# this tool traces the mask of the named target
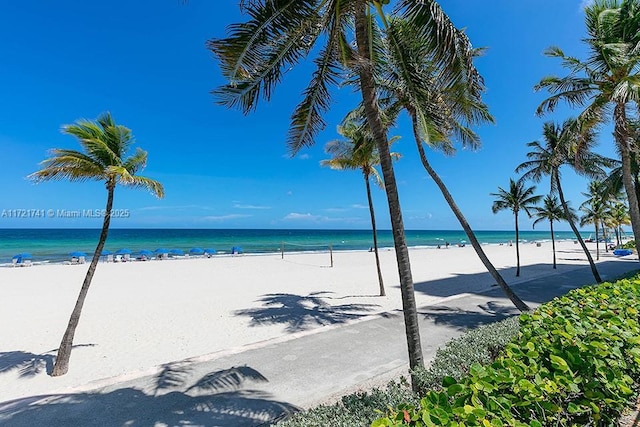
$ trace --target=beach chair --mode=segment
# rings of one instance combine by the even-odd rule
[[[130,254],[124,254],[122,260],[122,262],[126,262],[130,260]]]
[[[18,264],[18,260],[17,258],[13,258],[12,261],[12,267],[16,267]]]
[[[108,254],[106,257],[106,262],[114,262],[114,258],[112,254]]]
[[[78,264],[84,264],[85,262],[85,256],[79,256],[78,259]]]
[[[23,261],[21,265],[25,267],[29,267],[32,266],[32,261],[30,259],[27,259],[23,260]]]

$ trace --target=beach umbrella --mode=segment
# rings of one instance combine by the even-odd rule
[[[196,255],[200,255],[204,253],[205,251],[204,249],[195,247],[197,248],[192,248],[189,250],[190,254]]]
[[[175,255],[184,255],[184,251],[180,249],[171,249],[169,252],[170,254]]]
[[[112,253],[111,251],[107,250],[102,250],[101,254],[102,256],[111,255]]]
[[[77,258],[80,257],[86,257],[86,253],[78,251],[75,251],[71,253],[70,252],[69,256]]]
[[[164,248],[159,248],[155,250],[156,255],[157,254],[168,254],[169,252],[169,250]]]
[[[153,255],[153,252],[149,250],[145,249],[143,249],[139,251],[139,253],[140,255],[149,256]]]
[[[129,249],[124,248],[119,250],[114,254],[119,255],[131,254],[133,252]]]
[[[212,248],[205,248],[204,251],[204,253],[209,254],[216,254],[217,252],[217,250]]]
[[[33,256],[29,253],[21,253],[12,257],[12,259],[31,259],[32,257]]]

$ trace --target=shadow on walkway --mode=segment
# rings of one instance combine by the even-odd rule
[[[235,367],[210,373],[190,384],[187,379],[190,372],[189,366],[176,363],[165,365],[148,391],[130,387],[121,388],[110,391],[38,396],[0,403],[0,424],[19,427],[36,425],[77,426],[95,427],[109,425],[135,427],[150,427],[159,425],[178,426],[218,426],[222,427],[251,426],[261,423],[268,425],[271,421],[300,410],[291,404],[272,400],[270,395],[263,391],[244,388],[247,383],[263,383],[268,381],[261,373],[247,366]]]
[[[477,305],[479,311],[464,309],[459,307],[455,307],[443,305],[429,306],[423,308],[418,312],[427,319],[431,319],[437,325],[444,325],[451,326],[459,330],[465,331],[483,325],[499,321],[511,316],[520,314],[519,310],[512,306],[506,307],[500,303],[495,301],[489,301],[485,304]]]
[[[258,301],[262,302],[263,307],[238,310],[234,313],[239,316],[247,316],[251,318],[250,326],[257,326],[279,324],[287,325],[287,332],[295,332],[304,331],[314,327],[335,324],[341,324],[365,316],[377,306],[372,304],[352,304],[332,305],[327,303],[322,297],[328,298],[329,292],[315,292],[305,296],[285,293],[269,294],[265,295]]]

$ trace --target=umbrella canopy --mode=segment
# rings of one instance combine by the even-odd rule
[[[111,251],[107,250],[102,250],[101,254],[102,256],[111,255],[112,253]]]
[[[149,256],[153,255],[153,252],[149,250],[145,249],[143,249],[139,251],[139,253],[140,255]]]
[[[199,255],[203,254],[205,251],[204,249],[200,248],[192,248],[189,250],[190,254]]]
[[[175,255],[184,255],[184,251],[180,249],[171,249],[169,252],[170,254]]]
[[[21,253],[12,257],[12,259],[31,259],[32,257],[33,256],[29,253]]]
[[[156,255],[157,254],[168,254],[169,252],[169,250],[165,248],[159,248],[155,250]]]
[[[121,255],[130,254],[133,252],[129,249],[124,248],[119,250],[114,254]]]
[[[86,253],[78,251],[74,251],[69,254],[69,256],[74,257],[86,257]]]
[[[211,254],[216,254],[217,252],[217,250],[212,248],[205,248],[204,251],[204,253]]]

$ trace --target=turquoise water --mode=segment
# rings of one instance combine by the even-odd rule
[[[230,253],[233,246],[240,246],[245,253],[256,253],[279,252],[284,241],[286,251],[308,251],[327,250],[330,244],[334,250],[365,250],[372,246],[371,230],[331,230],[199,229],[111,229],[105,248],[113,252],[125,248],[135,252],[145,249],[152,251],[159,248],[188,250],[195,247],[216,249],[222,253]],[[34,261],[45,261],[57,262],[69,259],[69,253],[76,251],[86,252],[90,257],[94,250],[101,231],[97,229],[0,229],[0,263],[8,263],[15,254],[26,252],[32,254]],[[421,230],[409,230],[405,232],[409,246],[434,246],[448,242],[454,244],[467,239],[463,231]],[[503,243],[515,239],[514,231],[476,231],[477,238],[483,243]],[[550,239],[550,233],[546,231],[523,231],[519,237],[524,241],[540,241]],[[391,231],[383,230],[378,233],[379,247],[394,247]],[[555,232],[558,240],[574,240],[573,232]],[[589,233],[585,232],[582,237],[588,237]]]

